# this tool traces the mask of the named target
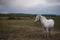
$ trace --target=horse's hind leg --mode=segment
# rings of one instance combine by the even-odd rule
[[[54,27],[52,27],[50,31],[50,34],[52,35],[56,34],[54,32]]]
[[[52,26],[50,32],[51,30],[51,34],[53,34],[54,28]]]

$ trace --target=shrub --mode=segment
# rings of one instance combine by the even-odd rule
[[[19,17],[16,18],[19,20],[21,20],[21,18]]]
[[[8,17],[9,20],[13,20],[17,18],[14,17]]]

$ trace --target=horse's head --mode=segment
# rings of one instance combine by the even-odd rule
[[[35,22],[39,21],[40,19],[40,15],[37,15],[34,21]]]
[[[45,17],[41,15],[37,15],[34,21],[35,22],[42,20],[43,20],[47,19]]]

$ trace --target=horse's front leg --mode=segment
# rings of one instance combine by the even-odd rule
[[[47,26],[46,28],[46,38],[50,37],[49,36],[49,30]]]
[[[47,33],[46,32],[46,28],[44,27],[42,27],[43,31],[43,34]]]
[[[45,39],[46,36],[46,29],[43,25],[42,30],[43,28],[43,35]]]

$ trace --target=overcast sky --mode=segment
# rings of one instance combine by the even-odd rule
[[[25,13],[38,14],[55,14],[60,15],[60,0],[0,0],[0,13]]]

